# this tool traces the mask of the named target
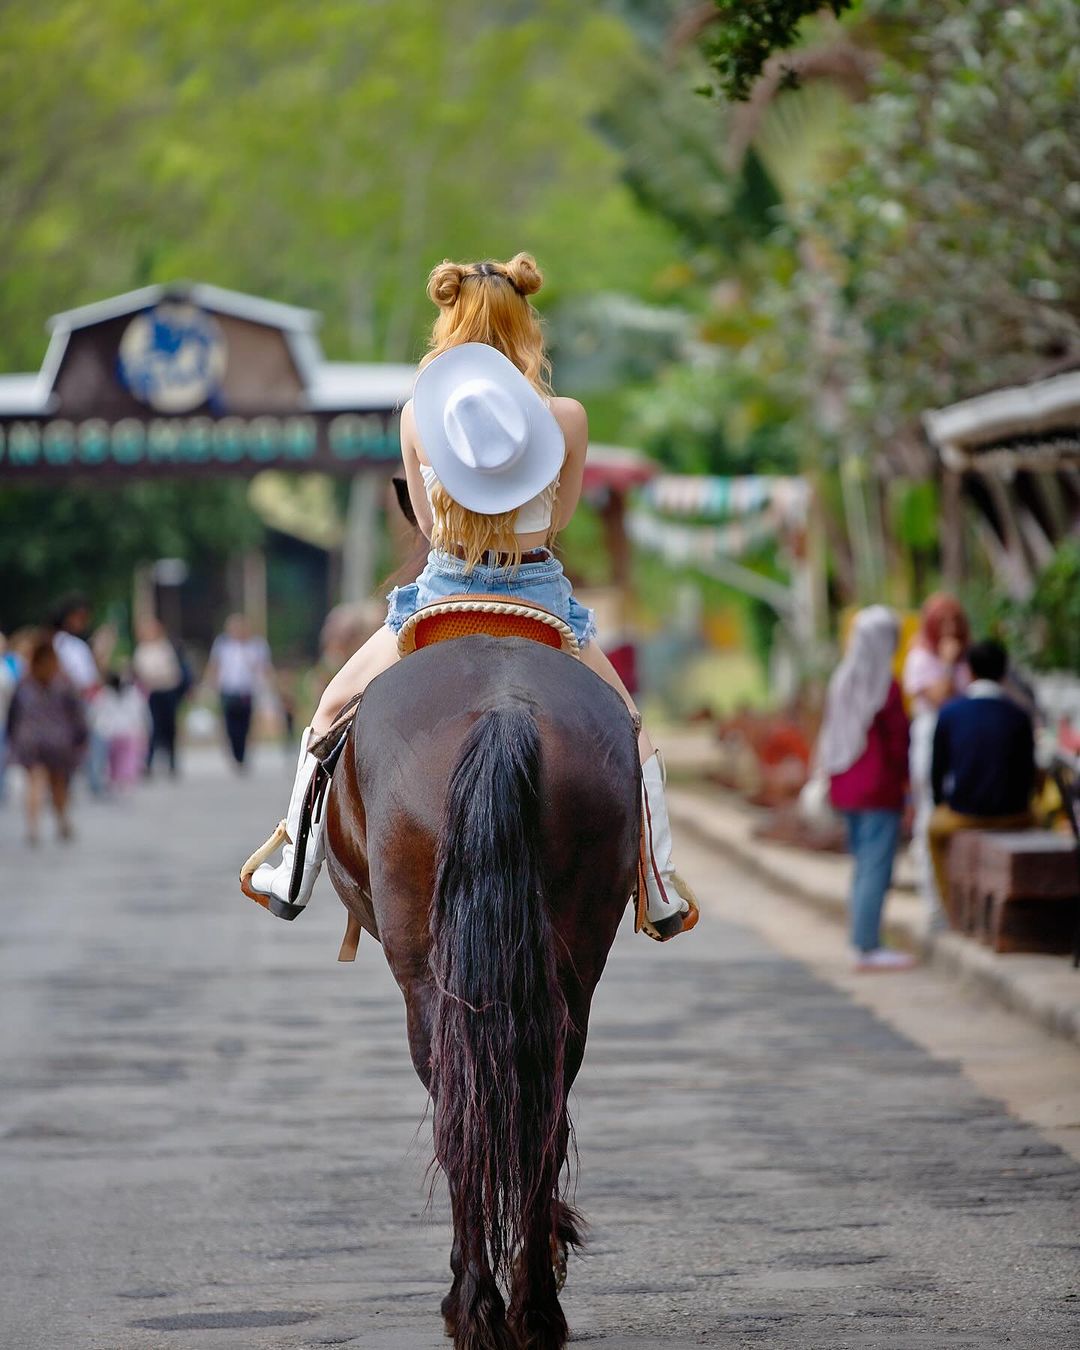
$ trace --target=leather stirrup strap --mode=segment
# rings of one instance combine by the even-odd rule
[[[635,920],[635,933],[640,932],[646,922],[647,892],[646,880],[648,875],[649,851],[646,840],[648,825],[646,801],[643,782],[641,797],[642,805],[641,813]]]
[[[342,753],[348,737],[347,728],[340,736],[337,742],[325,757],[317,763],[302,805],[297,839],[294,842],[294,855],[288,895],[290,903],[294,903],[299,895],[302,883],[307,848],[312,822],[321,820],[333,771]]]
[[[348,916],[346,931],[342,941],[337,960],[341,962],[350,962],[355,961],[362,930],[359,922],[351,912]]]

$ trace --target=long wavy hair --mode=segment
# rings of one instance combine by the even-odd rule
[[[931,595],[924,603],[920,617],[920,626],[916,641],[928,650],[936,653],[945,627],[951,624],[964,652],[970,644],[970,624],[965,611],[960,602],[950,594],[940,592]]]
[[[543,396],[552,396],[550,363],[544,347],[540,317],[527,298],[540,289],[543,279],[533,257],[521,252],[507,262],[487,261],[465,264],[443,261],[431,271],[426,292],[439,311],[421,368],[443,352],[462,343],[482,342],[503,352]],[[518,509],[490,515],[467,510],[438,483],[432,491],[433,525],[431,546],[449,551],[459,547],[464,553],[468,572],[490,551],[508,554],[514,567],[520,562],[521,548],[514,528]],[[554,524],[547,537],[548,545],[554,540]]]

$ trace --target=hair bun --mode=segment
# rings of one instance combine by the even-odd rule
[[[428,281],[427,293],[432,302],[441,308],[447,308],[453,305],[457,300],[465,270],[462,266],[445,259],[431,271]]]
[[[542,286],[543,278],[534,258],[529,254],[522,252],[516,255],[505,264],[506,274],[508,278],[520,294],[527,296],[536,293]]]

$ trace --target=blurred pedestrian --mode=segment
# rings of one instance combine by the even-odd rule
[[[940,895],[947,893],[947,858],[951,836],[963,830],[1021,830],[1035,824],[1030,810],[1035,778],[1034,735],[1031,715],[1008,695],[1004,686],[1008,663],[1005,646],[990,638],[972,646],[967,657],[973,679],[964,695],[947,703],[938,715],[932,750],[932,789],[936,805],[929,821],[929,844]]]
[[[63,671],[72,685],[85,697],[89,697],[101,684],[101,677],[96,660],[86,638],[90,624],[90,607],[85,597],[76,594],[67,597],[56,605],[53,616],[54,644]]]
[[[273,682],[273,669],[270,649],[266,639],[253,633],[245,615],[233,614],[227,618],[223,631],[212,644],[205,679],[219,694],[228,744],[237,769],[242,771],[245,765],[248,739],[257,695],[271,690]]]
[[[882,606],[872,606],[855,615],[845,657],[831,678],[817,751],[817,770],[829,778],[831,803],[843,816],[854,864],[850,898],[851,937],[856,970],[871,971],[909,969],[914,963],[910,956],[881,946],[881,919],[899,841],[908,769],[908,721],[892,668],[900,630],[894,613]]]
[[[109,785],[124,790],[130,788],[141,776],[147,757],[151,721],[147,700],[129,672],[107,674],[104,686],[91,706],[91,724],[107,746]]]
[[[87,638],[90,630],[91,610],[88,600],[82,594],[71,594],[55,606],[52,620],[55,647],[64,673],[86,703],[89,722],[89,709],[101,688],[103,681],[102,669]],[[89,740],[83,766],[88,785],[94,796],[102,796],[107,790],[107,749],[90,722]]]
[[[945,703],[961,694],[970,682],[970,673],[964,659],[970,640],[970,626],[961,604],[951,596],[940,592],[929,597],[923,606],[919,631],[907,654],[903,670],[903,689],[913,713],[909,767],[913,809],[912,848],[928,926],[936,929],[946,922],[930,854],[928,836],[929,821],[934,808],[931,775],[932,748],[938,712]]]
[[[159,750],[165,754],[171,776],[175,777],[178,771],[176,750],[178,709],[188,683],[180,654],[160,621],[154,617],[140,620],[136,627],[137,640],[132,659],[134,674],[147,700],[151,722],[151,732],[146,758],[146,774],[152,774],[154,760]]]
[[[39,840],[39,821],[46,794],[50,795],[61,840],[73,837],[68,808],[70,779],[85,754],[88,737],[85,705],[68,677],[63,673],[52,636],[43,633],[33,645],[27,669],[12,697],[7,724],[11,760],[27,770],[26,810],[28,843],[35,846]]]
[[[6,735],[7,715],[18,679],[14,665],[7,662],[7,638],[0,632],[0,802],[4,798],[6,761],[7,756]]]

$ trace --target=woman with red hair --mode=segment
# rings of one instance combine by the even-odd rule
[[[903,690],[911,706],[910,783],[914,811],[913,844],[920,885],[926,904],[930,927],[944,926],[944,911],[930,859],[927,831],[934,804],[930,779],[933,741],[939,708],[966,689],[971,677],[963,658],[970,644],[970,624],[961,604],[952,595],[937,593],[928,598],[922,609],[920,629],[906,656],[903,672]]]

